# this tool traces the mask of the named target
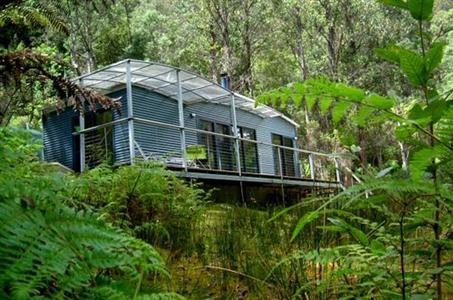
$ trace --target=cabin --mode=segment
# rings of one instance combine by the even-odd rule
[[[297,133],[300,125],[278,111],[265,105],[257,105],[254,100],[228,89],[228,77],[223,77],[220,84],[186,70],[159,63],[127,59],[78,77],[74,81],[87,88],[96,90],[121,102],[120,111],[100,109],[95,113],[88,110],[81,114],[70,108],[60,111],[49,109],[43,113],[43,131],[44,157],[46,161],[59,163],[79,173],[106,161],[114,165],[132,164],[140,160],[155,160],[161,162],[182,177],[204,181],[214,186],[236,186],[244,199],[244,186],[266,187],[284,199],[285,189],[297,187],[306,189],[339,187],[339,171],[337,158],[329,154],[304,150],[298,142]]]

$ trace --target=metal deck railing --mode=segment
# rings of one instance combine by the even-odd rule
[[[321,181],[342,184],[342,169],[339,162],[340,155],[323,153],[268,143],[226,134],[202,130],[197,128],[181,127],[177,125],[151,120],[133,117],[123,119],[84,129],[76,134],[81,136],[81,162],[86,170],[104,162],[115,164],[133,163],[138,160],[157,160],[169,167],[194,172],[211,172],[242,176],[268,176],[282,179]],[[134,151],[135,157],[131,162],[129,148],[129,129],[127,123],[132,119],[134,123]],[[181,147],[179,136],[183,130],[185,135],[185,148]]]

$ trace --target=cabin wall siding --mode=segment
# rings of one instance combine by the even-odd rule
[[[134,116],[141,118],[178,125],[179,121],[177,101],[155,92],[149,91],[145,89],[137,87],[133,87],[132,95]],[[152,125],[152,126],[137,121],[134,122],[135,138],[141,149],[145,154],[154,153],[158,156],[168,155],[174,157],[180,157],[180,138],[178,129]],[[281,118],[262,118],[254,114],[237,108],[236,113],[238,126],[250,128],[256,130],[256,136],[258,141],[272,143],[272,133],[292,137],[296,136],[296,130],[294,125]],[[231,124],[230,107],[226,105],[203,102],[188,105],[184,105],[184,120],[186,128],[198,128],[197,120],[202,119],[224,124]],[[267,174],[275,174],[275,170],[272,147],[263,145],[258,145],[258,156],[260,172]],[[197,133],[188,129],[185,132],[187,145],[195,145],[199,143]]]
[[[44,156],[47,161],[57,161],[73,169],[73,155],[72,118],[78,114],[69,108],[60,114],[52,113],[44,117],[43,124]],[[181,157],[180,136],[179,129],[147,124],[136,120],[134,124],[134,138],[141,149],[136,148],[136,156],[140,157],[142,152],[146,155],[177,157]],[[133,86],[132,95],[134,117],[178,125],[179,121],[177,101],[155,92]],[[255,129],[257,141],[272,144],[272,133],[290,137],[296,137],[296,129],[293,124],[279,117],[271,118],[263,118],[246,111],[237,109],[236,113],[238,126]],[[198,128],[198,120],[203,119],[229,125],[231,124],[230,107],[226,105],[203,102],[188,105],[184,105],[184,119],[186,128],[194,128]],[[128,126],[127,122],[114,125],[113,132],[114,163],[126,163],[130,161],[128,134]],[[271,146],[265,145],[258,145],[258,152],[259,172],[265,174],[275,174],[273,150]],[[120,98],[121,108],[119,112],[113,111],[113,120],[118,120],[127,117],[127,103],[126,90],[122,89],[107,95],[113,98]],[[199,143],[197,132],[186,129],[186,145],[195,145]],[[297,161],[295,158],[296,172],[298,173]]]
[[[113,149],[114,163],[120,164],[129,163],[130,161],[129,142],[128,121],[116,124],[113,127],[113,139],[112,143],[113,145]],[[112,116],[113,121],[119,120],[128,117],[127,112],[128,110],[126,93],[125,89],[119,91],[108,94],[109,97],[114,98],[120,98],[121,107],[119,111],[114,110]]]
[[[74,155],[73,148],[73,138],[72,134],[73,128],[73,117],[77,116],[77,113],[71,108],[67,108],[61,112],[52,112],[43,116],[42,120],[43,124],[43,145],[44,159],[49,162],[58,162],[67,167],[73,169],[73,161]]]
[[[74,156],[76,152],[75,145],[76,136],[73,136],[73,119],[78,118],[79,114],[71,107],[66,107],[64,110],[59,112],[55,111],[45,114],[42,119],[43,129],[43,145],[44,159],[49,162],[58,162],[72,169],[76,169],[75,162],[76,158]],[[129,154],[128,131],[127,122],[119,124],[116,124],[113,129],[113,141],[114,159],[116,163],[125,163],[129,162]],[[108,95],[113,98],[122,97],[119,101],[121,102],[121,110],[113,112],[113,120],[118,120],[127,117],[127,103],[125,95],[123,96],[123,91],[119,91]],[[89,108],[88,106],[85,108],[88,112]]]

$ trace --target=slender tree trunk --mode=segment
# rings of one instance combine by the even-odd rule
[[[337,59],[335,41],[336,43],[336,30],[333,24],[329,26],[327,44],[328,54],[328,58],[330,70],[332,77],[332,78],[336,79],[337,77]]]
[[[209,76],[214,82],[218,82],[219,80],[219,76],[218,63],[217,59],[218,57],[218,53],[217,36],[213,24],[210,24],[209,29],[210,43],[209,58],[210,68],[210,72]]]
[[[235,78],[233,78],[233,52],[231,44],[230,27],[230,21],[229,8],[226,2],[219,1],[215,0],[207,0],[207,7],[213,21],[220,33],[221,39],[222,48],[221,65],[221,72],[230,75],[230,84],[232,88],[234,86]]]
[[[129,46],[130,45],[132,44],[132,40],[131,21],[131,16],[132,10],[130,1],[127,0],[122,3],[125,10],[127,27],[127,32]]]
[[[76,36],[79,36],[82,44],[82,47],[85,53],[86,57],[85,65],[86,71],[90,72],[95,69],[96,69],[97,65],[97,60],[94,53],[92,38],[92,32],[90,31],[92,26],[91,18],[91,14],[84,14],[83,16],[78,8],[78,4],[73,6],[74,16],[73,15],[74,23],[74,28]],[[74,41],[77,43],[77,40]]]
[[[366,147],[367,147],[366,143],[366,139],[364,137],[364,129],[359,128],[358,130],[359,132],[359,144],[361,149],[360,152],[360,160],[364,174],[368,173],[367,172],[368,164],[368,155]]]
[[[298,64],[304,81],[308,79],[309,75],[308,64],[307,66],[305,51],[305,45],[303,41],[303,37],[304,27],[302,23],[300,7],[296,6],[293,11],[292,16],[293,14],[294,26],[296,35],[295,36],[294,53],[298,61]]]
[[[323,29],[321,33],[326,40],[326,44],[329,70],[331,74],[331,77],[335,80],[337,79],[338,61],[338,52],[337,39],[338,39],[336,26],[337,26],[336,18],[335,14],[334,9],[330,0],[319,0],[319,4],[320,3],[324,10],[324,16],[327,23],[327,33]]]
[[[436,208],[434,217],[435,223],[433,226],[434,236],[436,243],[436,268],[439,269],[442,267],[442,249],[440,244],[441,236],[442,229],[440,225],[440,217],[441,204],[438,198],[436,196],[435,203],[435,208]],[[419,20],[419,34],[421,43],[422,53],[423,58],[426,59],[425,43],[424,38],[425,33],[423,31],[423,21]],[[439,271],[435,276],[436,284],[437,297],[439,300],[442,299],[442,275]],[[436,194],[438,194],[437,169],[435,161],[433,159],[432,164],[432,173],[434,186],[436,190]],[[434,137],[434,124],[432,120],[429,125],[430,140],[430,144],[431,148],[434,148],[436,144],[436,141]],[[422,87],[422,94],[424,98],[426,106],[429,104],[428,88],[427,84]]]
[[[243,1],[244,13],[244,31],[243,38],[245,51],[243,64],[244,71],[242,75],[243,77],[243,91],[247,92],[253,96],[253,90],[252,57],[252,46],[251,27],[250,23],[251,17],[251,7],[254,4],[248,1]]]
[[[401,278],[402,282],[401,284],[402,300],[406,300],[406,289],[405,258],[405,248],[404,227],[404,212],[403,212],[400,219],[399,223],[400,239],[400,266]],[[405,207],[404,210],[406,209]]]
[[[402,169],[406,174],[408,170],[408,164],[409,156],[410,152],[408,148],[404,143],[400,142],[398,142],[398,144],[400,148],[401,157],[402,161]]]

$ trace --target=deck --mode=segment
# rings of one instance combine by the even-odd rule
[[[205,142],[201,145],[195,144],[187,147],[184,154],[180,149],[171,151],[164,149],[169,141],[162,137],[155,147],[145,148],[138,140],[134,141],[136,153],[135,160],[155,160],[161,162],[169,169],[176,172],[177,176],[205,181],[228,182],[239,182],[299,187],[307,189],[315,188],[336,189],[341,188],[341,167],[338,161],[338,156],[252,140],[193,128],[185,128],[187,136],[193,135],[193,140]],[[127,135],[127,127],[119,126],[126,123],[128,119],[122,119],[90,128],[84,130],[85,147],[84,158],[87,167],[92,167],[109,157],[114,157],[114,164],[128,164],[132,162],[126,156],[122,159],[110,149],[112,136],[112,132],[122,132]],[[143,124],[146,131],[154,131],[158,133],[165,129],[174,131],[174,136],[178,136],[180,128],[174,125],[148,120],[134,118],[137,124]],[[191,146],[204,147],[201,156],[189,152]],[[251,161],[246,158],[252,154],[253,160]],[[223,144],[215,142],[221,139]],[[244,148],[252,151],[244,152]],[[240,161],[239,171],[237,161]]]
[[[283,176],[283,177],[275,175],[267,174],[243,173],[240,175],[236,172],[232,171],[218,170],[210,170],[195,168],[188,168],[186,172],[182,166],[168,165],[167,168],[175,172],[178,177],[200,180],[216,181],[243,182],[265,184],[280,185],[307,188],[318,188],[337,189],[341,188],[341,184],[337,181],[319,180],[289,176]]]

